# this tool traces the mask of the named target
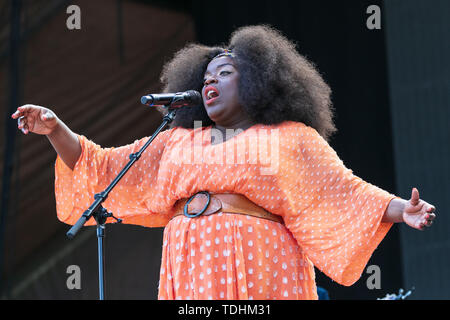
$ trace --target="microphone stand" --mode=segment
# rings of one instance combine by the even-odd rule
[[[97,223],[98,261],[99,283],[99,300],[104,300],[104,259],[103,249],[105,233],[105,224],[108,217],[112,217],[116,222],[121,224],[122,220],[115,217],[102,206],[102,203],[107,199],[108,195],[134,163],[139,159],[144,151],[161,131],[175,119],[176,109],[169,109],[168,114],[163,117],[163,121],[146,143],[138,152],[129,155],[130,160],[126,165],[105,190],[94,195],[94,201],[91,205],[82,215],[66,234],[69,239],[72,239],[85,223],[92,217],[94,217]]]

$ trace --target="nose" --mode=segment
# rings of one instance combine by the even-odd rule
[[[206,79],[204,83],[205,86],[209,85],[213,83],[217,83],[217,79],[214,77],[211,76],[207,78]]]

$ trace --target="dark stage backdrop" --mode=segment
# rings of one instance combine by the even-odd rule
[[[70,32],[65,29],[65,4],[24,40],[21,103],[29,102],[52,107],[76,131],[105,146],[118,146],[151,133],[160,119],[158,114],[143,110],[138,103],[141,94],[159,91],[158,76],[162,66],[178,48],[191,41],[212,45],[226,43],[232,31],[239,26],[264,23],[275,27],[297,43],[299,51],[315,63],[332,90],[338,131],[330,142],[346,165],[364,180],[407,199],[412,186],[419,187],[424,198],[441,206],[448,186],[448,172],[442,164],[449,160],[449,153],[442,151],[448,131],[444,104],[448,104],[448,81],[449,63],[442,65],[444,56],[448,56],[448,40],[444,47],[447,5],[443,0],[431,15],[425,4],[432,6],[432,2],[416,0],[417,5],[412,11],[407,0],[387,1],[269,1],[172,1],[169,7],[165,1],[70,1],[81,6],[85,29]],[[9,208],[4,255],[5,259],[3,297],[17,299],[97,299],[97,260],[95,228],[86,228],[71,242],[64,235],[69,228],[56,220],[52,187],[54,154],[45,138],[27,136],[18,139],[12,187],[14,198],[24,202]],[[338,285],[317,270],[317,284],[328,290],[331,299],[375,299],[416,285],[412,298],[442,297],[444,291],[439,291],[439,275],[435,274],[432,282],[427,282],[433,269],[419,263],[423,249],[429,251],[426,262],[443,267],[448,235],[443,217],[433,234],[402,230],[402,244],[398,226],[394,226],[367,264],[380,266],[382,288],[369,290],[366,283],[370,275],[364,272],[360,280],[350,288]],[[149,229],[133,226],[108,225],[106,241],[106,297],[116,299],[156,299],[161,253],[162,229]],[[82,271],[82,290],[68,290],[66,286],[68,265],[79,265]],[[367,7],[374,4],[381,8],[381,30],[370,30],[366,27]],[[417,126],[413,123],[413,111],[427,121]],[[407,91],[423,88],[422,95],[410,96]],[[2,59],[0,66],[6,72],[10,60]],[[414,20],[415,32],[410,32],[408,20]],[[428,107],[436,113],[427,118]],[[0,85],[10,85],[5,76]],[[434,132],[433,143],[427,130]],[[75,98],[67,98],[76,89]],[[423,240],[427,240],[430,246],[422,246]],[[420,175],[410,176],[419,169]],[[428,51],[425,46],[438,48]],[[423,77],[430,81],[417,82]],[[107,118],[96,119],[99,114]]]
[[[414,186],[420,187],[422,197],[435,204],[440,213],[432,232],[418,233],[401,226],[401,243],[403,274],[405,288],[415,287],[415,292],[412,298],[423,299],[450,299],[450,278],[448,274],[450,259],[450,218],[445,209],[449,207],[450,181],[450,64],[448,60],[450,56],[450,2],[445,0],[422,1],[416,0],[403,0],[399,1],[386,1],[386,36],[389,79],[390,103],[391,107],[396,178],[399,196],[408,197],[410,189]]]

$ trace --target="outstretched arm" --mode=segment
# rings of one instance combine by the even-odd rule
[[[415,229],[422,230],[426,227],[431,226],[436,216],[434,212],[436,210],[434,206],[420,199],[419,192],[416,188],[412,188],[411,200],[397,199],[393,199],[390,203],[382,218],[382,222],[398,223],[403,222]]]

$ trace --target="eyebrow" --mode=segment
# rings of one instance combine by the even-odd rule
[[[224,63],[222,64],[221,64],[215,67],[217,68],[215,68],[216,70],[224,66],[229,65],[233,67],[234,67],[234,65],[230,63]],[[205,75],[210,73],[211,72],[207,71],[206,70]]]
[[[216,67],[217,70],[219,68],[226,65],[230,65],[234,67],[234,65],[230,63],[223,63],[225,64],[221,64]]]

